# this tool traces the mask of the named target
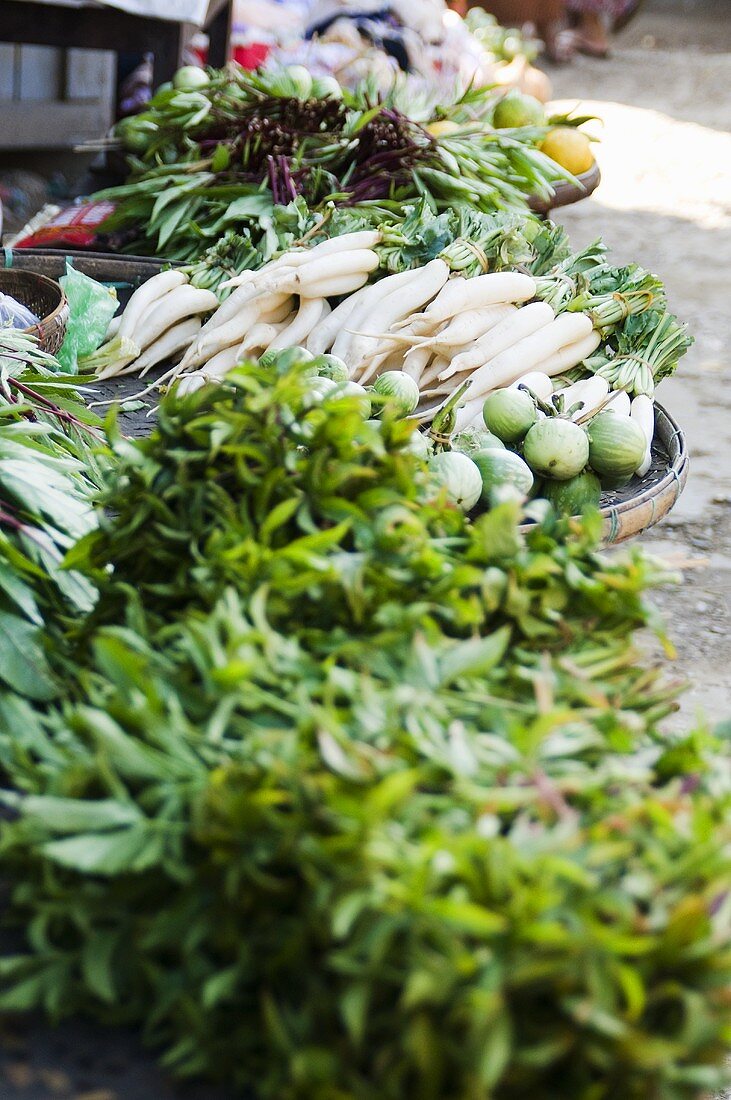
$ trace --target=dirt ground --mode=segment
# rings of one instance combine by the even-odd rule
[[[604,179],[593,197],[559,213],[577,247],[602,235],[621,262],[636,260],[660,274],[667,284],[671,308],[689,323],[696,342],[673,379],[663,383],[658,396],[685,430],[692,458],[686,491],[668,518],[641,539],[645,546],[668,560],[685,565],[682,585],[656,595],[678,650],[677,667],[691,682],[675,722],[687,727],[702,711],[712,723],[731,717],[731,299],[725,279],[731,260],[731,10],[720,0],[650,0],[641,15],[619,36],[613,57],[606,61],[579,59],[572,66],[550,71],[555,95],[565,105],[581,101],[583,113],[596,113],[605,123],[593,126],[602,143],[595,147]]]
[[[726,281],[731,256],[731,12],[721,13],[728,0],[646,0],[645,10],[619,38],[609,61],[583,60],[551,73],[557,98],[569,98],[605,119],[597,152],[604,178],[595,196],[560,215],[577,246],[603,235],[620,261],[638,260],[659,273],[667,283],[672,308],[689,322],[697,340],[676,378],[663,384],[661,398],[686,431],[693,459],[687,489],[671,515],[641,542],[674,563],[686,563],[683,585],[657,595],[678,650],[678,667],[692,682],[676,721],[686,726],[703,710],[712,722],[731,717],[731,301]],[[129,1032],[99,1032],[92,1024],[67,1024],[56,1030],[34,1022],[0,1032],[0,1099],[16,1100],[230,1100],[228,1094],[208,1087],[180,1090],[166,1080]]]

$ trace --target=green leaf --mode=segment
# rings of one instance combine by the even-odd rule
[[[0,609],[0,680],[9,687],[30,699],[45,701],[52,699],[57,693],[46,658],[40,644],[41,634],[38,628],[17,616]]]
[[[121,936],[116,932],[102,932],[93,935],[86,941],[81,957],[81,968],[83,979],[93,995],[107,1004],[113,1004],[118,997],[118,989],[115,977],[115,953],[120,946]]]
[[[106,830],[134,824],[142,820],[141,812],[134,802],[124,803],[108,800],[84,800],[49,796],[25,795],[10,792],[0,792],[0,803],[16,809],[28,820],[36,819],[51,833],[73,833],[83,830]]]
[[[447,898],[433,898],[426,904],[426,910],[459,929],[471,935],[491,938],[505,928],[505,918],[499,914],[491,911],[477,904],[466,901],[457,901]]]
[[[86,834],[44,843],[40,851],[50,860],[79,873],[109,876],[125,873],[139,873],[160,863],[164,849],[162,837],[154,832],[146,824],[118,831],[102,834]]]
[[[246,195],[231,202],[227,208],[225,214],[221,220],[223,224],[231,222],[247,221],[258,218],[271,212],[272,207],[270,195],[264,193],[257,193]]]
[[[42,625],[43,620],[31,587],[19,577],[17,571],[13,570],[8,563],[0,560],[0,588],[26,617],[29,621],[38,626]]]
[[[13,984],[10,988],[0,992],[0,1010],[8,1013],[29,1011],[42,1005],[47,982],[44,974],[36,974],[31,977]]]
[[[217,173],[225,171],[229,167],[231,160],[231,155],[228,146],[219,143],[213,155],[211,165],[213,171]]]
[[[441,686],[446,686],[462,676],[475,676],[484,675],[492,670],[504,656],[510,639],[511,629],[506,626],[484,638],[471,639],[453,646],[442,656],[439,662]]]
[[[232,998],[240,982],[240,971],[238,966],[233,966],[218,971],[204,982],[201,994],[201,1001],[204,1008],[211,1009]]]

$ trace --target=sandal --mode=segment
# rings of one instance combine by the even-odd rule
[[[603,44],[580,33],[576,33],[575,38],[576,49],[586,56],[599,59],[606,59],[610,57],[610,49],[608,44]]]

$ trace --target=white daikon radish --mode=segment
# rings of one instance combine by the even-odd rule
[[[549,375],[562,373],[573,358],[573,365],[583,359],[595,349],[599,341],[598,333],[594,332],[591,319],[582,313],[563,313],[553,321],[498,355],[474,372],[471,378],[471,395],[475,396],[508,385],[527,370],[538,369]],[[571,345],[571,351],[562,358],[559,352]]]
[[[238,347],[227,347],[221,351],[210,359],[205,365],[202,370],[207,379],[219,379],[225,376],[241,359]]]
[[[646,450],[642,461],[635,471],[642,478],[649,471],[652,461],[651,447],[654,438],[655,428],[654,403],[652,399],[645,395],[638,395],[631,401],[630,417],[637,422],[642,429],[646,440]]]
[[[297,347],[303,345],[312,330],[323,315],[326,304],[323,299],[303,298],[295,318],[275,338],[269,346],[267,350],[278,350],[288,347]]]
[[[482,414],[485,401],[485,394],[470,400],[456,410],[455,429],[455,435],[462,431],[467,427],[477,422],[483,424]]]
[[[446,354],[450,358],[467,350],[495,326],[516,311],[518,307],[511,304],[502,304],[469,311],[445,322],[438,322],[434,336],[415,336],[410,328],[405,328],[395,332],[379,334],[379,339],[392,343],[396,346],[401,344],[416,347],[427,347],[437,352]]]
[[[238,277],[244,280],[229,296],[203,326],[201,332],[204,333],[213,328],[221,326],[235,316],[251,297],[251,293],[249,289],[259,272],[247,271]]]
[[[377,230],[363,230],[327,239],[311,248],[294,250],[288,252],[267,264],[263,270],[271,270],[284,266],[298,267],[313,260],[317,260],[332,254],[366,250],[371,250],[381,239],[381,233]],[[237,286],[246,281],[245,277],[248,273],[244,273],[229,280],[223,286]]]
[[[329,351],[343,327],[358,304],[359,293],[355,293],[343,299],[341,303],[327,315],[323,314],[323,316],[311,332],[307,340],[306,349],[316,356]]]
[[[352,274],[340,276],[332,279],[325,279],[315,282],[302,284],[297,288],[302,297],[322,298],[331,297],[339,297],[356,292],[366,285],[369,275],[365,272],[356,272]]]
[[[505,303],[468,311],[456,317],[434,337],[428,338],[422,346],[429,346],[438,351],[452,351],[462,345],[470,345],[483,337],[500,323],[517,312],[517,307],[509,303]]]
[[[554,321],[555,317],[552,307],[544,302],[536,302],[525,306],[512,313],[476,342],[472,348],[453,358],[443,377],[469,369],[478,369],[497,356],[520,344],[521,341],[546,328]],[[533,364],[525,363],[522,373]]]
[[[200,318],[196,316],[185,320],[173,326],[160,336],[154,343],[150,345],[129,369],[137,373],[142,377],[153,367],[168,360],[172,360],[186,349],[196,337],[201,327]]]
[[[188,282],[187,276],[178,269],[161,272],[145,282],[133,293],[124,310],[117,334],[120,338],[125,337],[135,338],[135,331],[139,323],[152,304],[156,302],[173,290],[182,286]],[[139,340],[134,341],[139,344]]]
[[[631,400],[625,390],[617,390],[610,393],[605,405],[606,411],[612,411],[624,416],[631,416]]]
[[[535,365],[542,371],[553,377],[560,375],[578,365],[595,351],[601,342],[600,334],[596,330],[592,330],[584,336],[559,349],[543,361]],[[586,317],[581,314],[563,314],[558,320],[562,317]]]
[[[577,422],[600,408],[604,403],[610,388],[605,378],[596,375],[590,378],[583,379],[569,386],[558,390],[554,396],[563,398],[563,408],[566,412],[578,403],[579,407],[572,415],[571,419]]]
[[[285,297],[282,303],[271,308],[263,310],[259,315],[258,321],[269,324],[277,324],[286,319],[295,312],[297,301],[293,296],[290,295]]]
[[[402,355],[402,370],[419,383],[424,371],[432,358],[433,354],[432,349],[428,348],[416,348],[404,357]]]
[[[511,383],[511,388],[517,388],[523,385],[528,389],[538,398],[543,401],[549,400],[553,392],[553,387],[551,379],[548,375],[540,371],[532,371],[519,377],[515,382]]]
[[[207,312],[218,307],[218,300],[215,294],[208,290],[196,288],[188,284],[178,286],[150,305],[135,326],[135,341],[142,350],[148,347],[169,328],[181,321],[198,314]]]
[[[358,250],[351,252],[341,252],[334,255],[328,255],[320,259],[311,259],[300,267],[295,269],[294,280],[300,294],[304,296],[316,296],[309,293],[307,288],[316,284],[326,282],[330,284],[357,274],[370,273],[378,267],[379,259],[377,253],[371,250]]]
[[[443,260],[435,259],[420,269],[414,277],[367,311],[360,319],[358,328],[365,332],[375,331],[376,326],[387,331],[398,320],[422,306],[433,298],[444,284],[449,274],[449,268]],[[355,337],[350,356],[346,358],[352,377],[360,374],[371,353],[380,349],[380,343],[377,337]],[[377,368],[372,365],[366,373],[370,377]],[[384,360],[391,349],[385,348],[383,354]]]
[[[175,387],[175,392],[178,397],[188,396],[204,386],[208,380],[203,370],[199,370],[188,374],[184,374],[178,378]]]
[[[105,342],[110,341],[113,337],[117,335],[123,318],[123,311],[114,316],[110,321],[104,337]]]
[[[277,323],[260,322],[252,327],[238,348],[238,354],[241,360],[259,351],[267,350],[272,342],[287,325],[288,321]]]
[[[271,271],[266,267],[255,273],[245,272],[247,276],[252,275],[244,284],[239,286],[204,325],[201,331],[201,337],[207,336],[211,332],[233,322],[253,300],[259,299],[257,314],[271,308],[266,296],[284,291],[285,296],[294,293],[296,289],[293,280],[295,269],[286,267]]]
[[[333,353],[348,362],[351,347],[357,342],[354,332],[361,327],[361,319],[376,307],[379,302],[391,296],[397,291],[414,282],[420,277],[422,269],[411,269],[387,277],[357,292],[357,303],[350,315],[347,326],[338,334],[332,348]]]
[[[498,304],[524,302],[535,296],[536,284],[531,276],[517,272],[500,272],[478,276],[468,279],[458,276],[449,280],[425,312],[422,318],[414,319],[414,331],[419,332],[422,326],[453,317],[466,311]]]
[[[290,291],[278,291],[255,297],[245,304],[236,315],[223,325],[206,331],[204,326],[196,343],[184,360],[185,368],[197,367],[226,347],[239,344],[253,325],[264,317],[269,318],[290,300]]]

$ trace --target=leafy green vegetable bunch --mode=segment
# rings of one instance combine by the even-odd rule
[[[26,951],[0,961],[5,1012],[43,1006],[54,1015],[83,1010],[103,1019],[139,1021],[176,1071],[222,1078],[233,1096],[252,1085],[261,1100],[399,1100],[406,1095],[446,1100],[689,1098],[721,1086],[730,1024],[728,753],[709,735],[669,738],[656,730],[673,692],[634,652],[631,633],[648,619],[642,591],[659,576],[646,558],[604,561],[593,550],[597,531],[548,520],[521,535],[511,504],[470,523],[436,492],[421,461],[408,450],[409,426],[390,417],[368,424],[348,397],[310,407],[306,364],[286,370],[243,366],[222,385],[161,403],[159,424],[148,439],[132,443],[116,435],[105,499],[114,505],[67,559],[99,586],[99,601],[70,638],[78,671],[64,704],[42,710],[16,699],[0,741],[11,779],[0,859],[15,880],[10,911],[28,930]]]
[[[432,116],[415,119],[401,96],[375,97],[368,83],[351,94],[334,83],[314,80],[298,65],[275,73],[249,74],[235,67],[210,72],[208,83],[194,90],[160,89],[144,113],[119,124],[117,135],[130,151],[130,176],[123,185],[101,191],[93,198],[113,201],[117,208],[103,227],[118,246],[184,261],[193,260],[227,228],[240,232],[259,217],[302,196],[313,208],[332,200],[356,205],[385,200],[400,203],[426,197],[436,209],[448,209],[457,201],[467,201],[483,212],[502,208],[526,211],[530,195],[550,197],[557,182],[574,178],[537,148],[547,127],[525,127],[502,132],[489,125],[497,94],[487,89],[474,90],[457,103],[438,107],[439,117],[455,122],[455,131],[434,137],[423,124]]]
[[[57,693],[57,685],[45,654],[49,636],[61,646],[62,618],[88,611],[93,601],[93,586],[82,576],[61,568],[66,551],[96,523],[92,503],[103,464],[102,439],[75,388],[66,377],[53,374],[60,369],[57,361],[39,350],[34,338],[7,328],[0,331],[0,685],[29,698],[46,701]],[[99,446],[98,457],[91,450]]]

